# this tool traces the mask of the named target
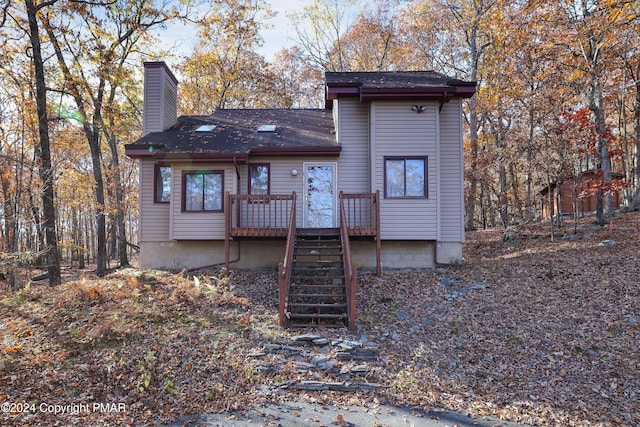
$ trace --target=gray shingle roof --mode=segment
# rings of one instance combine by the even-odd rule
[[[326,110],[316,109],[295,110],[287,109],[241,109],[219,110],[210,116],[179,116],[177,123],[166,131],[151,133],[126,146],[127,154],[133,157],[152,155],[158,157],[186,154],[190,156],[209,158],[235,157],[262,154],[288,155],[311,154],[338,154],[341,147],[336,141],[331,111],[333,99],[343,96],[358,96],[362,102],[377,99],[436,99],[443,103],[454,97],[471,97],[475,92],[475,82],[467,82],[432,71],[396,72],[325,72],[327,89]],[[259,125],[276,125],[276,132],[258,132]],[[215,129],[205,132],[195,131],[200,125],[215,125]]]
[[[433,71],[399,71],[397,72],[329,72],[325,73],[326,82],[328,87],[341,86],[357,86],[363,88],[390,89],[397,89],[401,90],[423,88],[444,87],[466,85],[476,85],[473,82],[469,83],[458,79],[454,79],[443,74]]]
[[[305,152],[340,150],[336,141],[331,112],[319,109],[294,110],[290,109],[232,109],[217,111],[210,116],[181,116],[175,125],[163,132],[156,132],[146,135],[127,147],[128,150],[137,149],[154,146],[157,155],[167,155],[181,153],[208,155],[247,155],[253,153],[276,153],[289,154]],[[276,125],[275,132],[258,132],[259,125]],[[216,126],[214,130],[203,132],[196,132],[197,127],[208,124]]]

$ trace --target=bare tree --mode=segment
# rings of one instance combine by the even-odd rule
[[[25,0],[28,22],[28,30],[32,51],[31,57],[35,75],[36,97],[40,146],[38,154],[41,165],[39,172],[43,184],[42,201],[43,205],[44,225],[47,247],[46,259],[49,285],[54,286],[61,283],[61,276],[56,227],[56,215],[54,199],[54,171],[52,166],[47,108],[47,91],[44,70],[44,64],[41,46],[40,29],[37,16],[40,10],[56,3],[57,0],[52,0],[35,5],[34,0]]]

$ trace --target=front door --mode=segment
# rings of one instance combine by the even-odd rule
[[[304,183],[305,187],[304,192],[304,227],[309,228],[331,228],[336,226],[336,198],[337,194],[336,190],[337,184],[336,174],[337,170],[337,163],[333,162],[318,162],[316,163],[304,163]]]

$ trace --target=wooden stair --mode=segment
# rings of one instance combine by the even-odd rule
[[[348,322],[346,287],[343,260],[343,248],[341,242],[340,229],[336,228],[326,229],[297,229],[294,244],[292,270],[286,307],[289,327],[312,327],[321,325],[331,327],[344,327]]]

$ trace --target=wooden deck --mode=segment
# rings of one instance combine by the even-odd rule
[[[227,211],[226,224],[229,237],[287,237],[293,207],[297,201],[295,192],[289,195],[234,195],[227,193]]]
[[[380,227],[379,208],[379,193],[349,194],[340,192],[340,205],[339,209],[344,209],[344,214],[349,234],[349,236],[364,236],[375,237],[379,236]]]
[[[339,228],[329,229],[301,229],[296,227],[296,192],[286,195],[236,195],[225,192],[225,266],[229,269],[229,249],[231,239],[254,238],[286,238],[285,258],[278,268],[279,294],[279,317],[281,326],[288,326],[287,307],[302,307],[304,312],[296,313],[298,317],[311,316],[319,324],[324,317],[345,319],[349,328],[355,331],[357,268],[352,262],[349,239],[353,237],[374,239],[376,244],[376,274],[381,275],[379,191],[375,193],[357,194],[347,194],[340,192],[338,209],[340,220]],[[291,291],[293,284],[292,279],[294,272],[296,238],[308,237],[322,239],[324,235],[339,236],[340,248],[338,255],[340,266],[343,299],[339,303],[318,301],[292,301],[291,297],[297,295]],[[325,269],[324,264],[319,271],[317,267],[304,267],[304,269],[316,272],[310,280],[317,281],[316,273]],[[315,310],[314,314],[306,313],[310,306]],[[328,308],[340,312],[320,312]],[[305,286],[319,286],[316,282]],[[338,262],[334,258],[330,262]]]
[[[288,195],[239,195],[226,193],[226,230],[229,237],[287,237],[293,207],[296,203],[296,192]],[[339,196],[339,203],[344,209],[349,236],[379,237],[379,193],[349,194],[341,192]]]
[[[295,192],[283,195],[239,195],[225,192],[225,263],[228,270],[230,240],[236,238],[285,238],[289,235],[291,225],[295,223],[295,209],[297,197]],[[347,194],[340,191],[338,208],[344,217],[349,237],[357,237],[370,238],[376,241],[377,274],[381,274],[380,259],[380,214],[379,204],[380,196],[379,192],[373,193]]]

